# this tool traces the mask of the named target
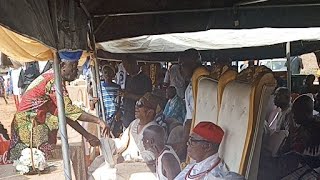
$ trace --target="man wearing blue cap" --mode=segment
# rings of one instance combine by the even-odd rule
[[[44,152],[47,157],[51,152],[53,150],[57,140],[58,125],[56,88],[53,69],[51,69],[38,77],[29,85],[24,95],[23,95],[17,111],[12,122],[11,129],[12,127],[11,134],[12,133],[10,145],[10,160],[17,160],[21,155],[21,151],[26,148],[34,147]],[[68,95],[65,85],[62,86],[66,118],[68,124],[86,138],[93,147],[99,145],[99,141],[97,137],[89,133],[79,124],[77,120],[88,122],[97,123],[104,131],[105,135],[109,129],[105,122],[96,117],[84,112],[78,107],[72,104],[71,100]],[[63,58],[60,64],[61,70],[61,76],[63,83],[73,81],[77,77],[78,69],[77,70],[78,60],[82,54],[78,53],[77,57],[69,60]]]

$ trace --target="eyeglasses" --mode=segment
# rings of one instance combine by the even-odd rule
[[[194,138],[190,136],[187,143],[188,146],[192,146],[196,143],[201,143],[202,142],[207,143],[211,143],[206,140],[194,139]]]
[[[142,138],[142,142],[149,143],[149,140],[144,138]]]
[[[143,101],[139,100],[136,102],[136,107],[139,108],[143,108],[144,107],[150,109],[155,109],[145,104]]]
[[[144,103],[143,102],[139,100],[139,101],[136,102],[136,107],[139,108],[140,108],[144,107]]]

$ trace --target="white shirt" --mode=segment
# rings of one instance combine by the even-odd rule
[[[176,88],[178,96],[182,98],[183,100],[185,93],[185,79],[181,72],[180,67],[179,65],[175,64],[176,65],[172,65],[170,69],[166,72],[164,80],[164,83],[168,83],[171,85],[169,86],[174,86]]]
[[[21,95],[21,88],[18,87],[18,85],[20,73],[22,69],[21,66],[20,68],[14,69],[11,71],[11,77],[13,89],[13,94],[16,95]]]
[[[193,115],[194,107],[194,101],[192,89],[192,83],[190,82],[185,92],[185,97],[186,107],[186,111],[185,122],[188,119],[192,119]]]
[[[144,148],[142,140],[144,130],[149,126],[153,125],[157,125],[158,124],[154,121],[149,122],[149,123],[144,126],[140,133],[138,133],[138,125],[140,121],[141,120],[137,119],[132,122],[131,122],[130,126],[126,129],[121,137],[113,139],[115,143],[116,152],[121,152],[121,154],[124,158],[125,161],[151,161],[155,159],[154,154]]]
[[[187,166],[186,167],[174,180],[193,180],[188,176],[188,172],[190,171],[190,175],[193,176],[199,174],[208,170],[218,162],[219,162],[217,166],[216,166],[208,173],[201,176],[196,180],[243,180],[245,179],[241,176],[228,170],[224,162],[220,161],[219,154],[217,153],[213,155],[202,161],[198,163],[192,163]]]
[[[127,73],[122,63],[120,63],[118,67],[118,72],[116,74],[116,79],[118,80],[115,82],[121,86],[121,89],[125,89],[125,85]]]
[[[175,152],[172,148],[171,146],[165,146],[170,149],[168,150],[163,151],[163,153],[157,158],[156,171],[157,176],[158,180],[167,180],[168,178],[163,174],[163,170],[162,159],[163,155],[168,153],[173,155],[178,163],[180,164],[180,162],[179,158]]]

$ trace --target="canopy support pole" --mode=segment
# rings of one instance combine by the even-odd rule
[[[291,55],[290,42],[287,42],[286,45],[286,50],[287,66],[287,89],[288,87],[290,94],[291,92],[291,78],[292,80],[291,75],[292,77],[291,68],[291,62],[290,57]]]
[[[152,11],[136,12],[123,12],[115,13],[103,14],[99,14],[93,15],[93,18],[110,17],[127,16],[131,16],[150,15],[172,14],[181,13],[190,13],[209,12],[213,12],[227,10],[232,12],[234,9],[234,7],[225,7],[223,8],[213,8],[195,9],[175,10]],[[252,6],[244,6],[240,4],[240,6],[236,8],[239,10],[249,10],[254,9],[254,10],[258,9],[277,8],[297,7],[307,7],[320,6],[320,3],[309,3],[307,4],[296,4],[282,5],[278,5]],[[254,2],[262,1],[263,0],[258,0]]]
[[[93,50],[94,70],[93,74],[95,74],[94,77],[96,93],[97,97],[99,97],[99,101],[100,109],[102,113],[102,118],[106,123],[105,111],[103,102],[103,98],[101,88],[99,68],[99,63],[97,55],[97,50],[95,44],[96,44],[95,39],[93,28],[93,24],[92,20],[89,20],[88,23],[90,28],[89,29],[89,34],[92,47],[91,47]],[[98,137],[101,138],[100,130],[98,130]],[[99,117],[99,114],[98,115]]]
[[[101,89],[101,85],[100,81],[101,82],[99,70],[99,63],[97,59],[96,53],[94,53],[94,67],[96,76],[95,78],[97,79],[95,79],[97,83],[96,82],[97,88],[97,94],[100,100],[99,101],[102,114],[103,119],[106,123],[105,111],[103,102],[103,98]]]
[[[58,53],[56,52],[54,55],[54,61],[53,68],[54,66],[55,85],[56,89],[57,105],[58,113],[59,129],[61,137],[62,147],[62,153],[64,165],[64,171],[65,179],[68,180],[72,180],[70,162],[69,146],[66,125],[66,118],[65,114],[63,94],[62,87],[61,73]]]

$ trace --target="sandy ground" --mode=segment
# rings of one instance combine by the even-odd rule
[[[3,98],[0,98],[0,122],[5,126],[3,127],[7,128],[9,134],[10,134],[11,128],[11,123],[14,116],[15,111],[16,113],[16,108],[14,102],[13,96],[10,96],[8,100],[8,104],[6,104]]]

